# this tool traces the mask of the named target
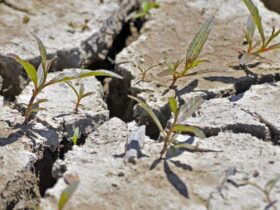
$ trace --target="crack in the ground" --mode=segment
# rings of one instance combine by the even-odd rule
[[[6,1],[7,0],[2,0],[1,2],[0,0],[0,5],[1,3],[10,8],[16,11],[22,12],[30,15],[34,15],[35,14],[31,12],[27,9],[19,7],[18,6]]]
[[[268,141],[269,140],[276,144],[280,144],[280,142],[276,142],[279,141],[279,136],[280,138],[279,131],[277,133],[277,129],[270,123],[264,119],[261,115],[256,112],[253,113],[249,110],[242,108],[240,109],[247,113],[251,115],[253,117],[259,122],[262,123],[268,128],[269,132],[269,137]]]

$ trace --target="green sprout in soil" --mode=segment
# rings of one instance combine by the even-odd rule
[[[140,72],[142,76],[141,80],[144,81],[148,72],[154,68],[158,66],[158,64],[155,64],[148,67],[143,67],[135,63],[134,64],[136,68],[137,66],[137,68]]]
[[[243,54],[240,60],[240,65],[245,65],[249,63],[262,53],[272,50],[279,49],[280,47],[280,42],[272,44],[271,43],[274,39],[278,37],[280,33],[280,29],[276,30],[275,31],[275,27],[272,28],[272,31],[268,39],[267,38],[264,33],[264,31],[262,23],[260,14],[258,9],[251,0],[243,0],[247,7],[250,12],[250,14],[247,21],[247,26],[245,32],[245,38],[246,42],[248,45],[247,51],[243,53]],[[254,40],[254,36],[256,28],[258,29],[258,32],[261,38],[261,40],[257,40],[257,41]]]
[[[65,206],[73,194],[76,190],[79,184],[80,180],[79,176],[78,175],[74,175],[68,174],[69,175],[65,175],[64,180],[68,186],[64,189],[60,196],[60,198],[58,204],[58,210],[62,210]]]
[[[80,84],[79,89],[78,91],[70,81],[66,81],[66,84],[72,89],[76,96],[76,100],[75,104],[74,113],[76,114],[78,113],[78,109],[81,104],[80,104],[82,99],[92,95],[95,93],[93,92],[85,92],[85,89],[83,84]]]
[[[271,194],[274,188],[280,180],[280,174],[278,175],[277,175],[273,178],[268,181],[267,182],[264,187],[263,187],[256,183],[251,181],[247,180],[243,183],[241,184],[237,184],[237,186],[244,186],[249,185],[257,189],[262,193],[264,197],[266,202],[267,202],[267,205],[265,209],[269,209],[272,207],[276,210],[275,203],[276,205],[277,200],[273,199],[272,198]]]
[[[174,152],[178,149],[187,149],[192,150],[197,149],[189,144],[185,143],[181,143],[177,141],[177,134],[184,133],[190,133],[202,139],[206,138],[205,137],[204,132],[198,128],[193,126],[185,125],[182,123],[195,112],[204,101],[201,97],[195,97],[191,99],[186,103],[180,107],[179,107],[175,98],[170,96],[169,100],[169,107],[172,114],[172,118],[170,119],[170,123],[164,130],[159,120],[155,114],[152,110],[146,103],[139,99],[133,96],[127,96],[134,100],[146,111],[158,128],[160,132],[160,136],[164,143],[163,147],[160,153],[160,160],[163,156],[171,148]]]
[[[73,129],[74,131],[74,133],[72,137],[71,138],[72,141],[74,145],[77,145],[78,140],[80,136],[79,127],[75,127],[77,128]]]
[[[178,79],[189,76],[189,70],[194,68],[204,62],[209,62],[206,60],[200,59],[199,56],[203,48],[203,47],[207,40],[209,34],[214,24],[214,17],[211,17],[205,21],[191,42],[187,50],[186,56],[185,57],[185,61],[183,69],[179,70],[177,70],[181,67],[180,64],[184,61],[180,60],[175,61],[177,62],[171,63],[166,61],[166,62],[168,69],[163,71],[158,74],[158,76],[163,76],[172,75],[173,77],[172,82],[169,88],[172,88]]]
[[[82,33],[83,32],[90,29],[89,24],[88,26],[89,20],[90,19],[85,19],[83,24],[82,22],[81,24],[71,21],[67,23],[70,28],[75,29],[81,29]]]
[[[40,92],[47,87],[51,85],[76,79],[93,76],[108,76],[117,78],[122,79],[122,77],[115,73],[105,70],[98,70],[85,73],[80,73],[73,75],[67,75],[63,74],[59,75],[55,78],[47,81],[48,72],[52,64],[53,60],[47,60],[47,52],[45,47],[42,42],[37,36],[33,35],[37,42],[39,49],[41,57],[41,63],[36,72],[36,68],[29,62],[20,58],[16,55],[12,54],[9,54],[10,57],[14,59],[21,64],[23,68],[26,72],[29,78],[33,83],[32,95],[27,106],[24,116],[25,116],[24,124],[27,124],[29,121],[32,113],[35,113],[41,110],[47,110],[44,108],[40,108],[39,105],[49,100],[45,99],[40,99],[36,100]]]
[[[146,18],[149,14],[150,16],[150,12],[152,9],[156,9],[160,7],[160,4],[155,2],[152,0],[142,0],[139,11],[135,13],[134,12],[133,18],[135,19],[142,18]]]

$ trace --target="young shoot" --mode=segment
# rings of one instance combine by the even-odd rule
[[[158,128],[160,132],[160,136],[162,137],[164,144],[162,149],[160,153],[160,160],[163,156],[168,150],[170,148],[174,150],[179,149],[196,149],[189,144],[178,142],[176,136],[181,133],[190,133],[202,139],[206,138],[205,137],[204,132],[198,128],[193,126],[185,125],[182,123],[189,117],[190,117],[203,102],[203,99],[200,97],[196,97],[191,99],[186,103],[180,107],[179,107],[175,98],[170,96],[169,100],[169,107],[172,114],[172,118],[170,120],[170,125],[163,129],[162,125],[157,117],[150,107],[144,102],[137,98],[129,95],[128,97],[136,101],[148,114],[152,119]]]
[[[145,67],[145,68],[135,63],[134,64],[140,72],[142,76],[141,80],[144,81],[148,72],[154,68],[158,66],[158,64],[155,64],[148,67]]]
[[[62,192],[60,196],[58,204],[58,208],[56,209],[60,210],[64,209],[65,206],[73,194],[76,190],[79,184],[80,180],[79,176],[77,175],[67,174],[69,175],[65,175],[64,180],[67,185],[67,186]]]
[[[248,180],[243,183],[244,184],[239,184],[239,186],[249,185],[259,190],[263,195],[267,203],[267,207],[264,209],[270,209],[268,208],[273,207],[273,209],[276,209],[275,202],[276,204],[277,200],[273,200],[271,194],[274,188],[280,180],[280,174],[278,175],[277,175],[273,178],[268,181],[267,182],[264,187],[263,187],[256,183]]]
[[[240,65],[246,65],[248,64],[256,58],[259,54],[272,50],[279,49],[280,47],[280,42],[279,42],[272,44],[272,41],[279,36],[280,32],[280,29],[276,30],[273,26],[272,31],[268,39],[265,35],[263,27],[260,14],[258,9],[251,0],[243,0],[245,4],[250,12],[250,14],[247,21],[247,26],[245,32],[245,38],[246,42],[248,45],[247,51],[243,53],[243,54],[240,60]],[[261,38],[261,40],[254,40],[254,36],[256,28],[258,29],[258,32]]]
[[[70,81],[66,81],[66,84],[72,89],[76,96],[76,98],[74,112],[76,114],[78,113],[78,109],[81,104],[80,104],[82,99],[92,95],[95,93],[93,92],[85,92],[85,89],[83,84],[80,84],[79,89],[78,91]]]
[[[165,62],[167,65],[167,70],[165,70],[159,73],[158,76],[163,76],[172,75],[173,79],[171,84],[169,88],[172,88],[178,79],[185,77],[190,75],[189,70],[194,68],[204,62],[208,62],[207,60],[201,59],[199,57],[204,45],[206,42],[209,34],[214,24],[214,18],[212,15],[212,17],[206,20],[202,25],[199,31],[198,31],[188,47],[187,52],[185,58],[185,62],[182,70],[180,64],[184,61],[178,60],[174,63]]]
[[[73,144],[76,145],[77,145],[78,140],[80,137],[79,127],[75,127],[77,128],[73,129],[74,131],[74,133],[72,137],[71,138]]]
[[[115,73],[105,70],[98,70],[85,73],[79,73],[72,75],[68,75],[62,74],[57,76],[57,77],[50,80],[47,79],[49,70],[53,61],[54,60],[47,60],[47,52],[45,47],[42,42],[37,36],[33,35],[37,42],[39,49],[41,57],[41,63],[37,69],[29,62],[20,58],[17,55],[11,54],[8,56],[14,59],[21,64],[23,68],[26,72],[29,78],[33,82],[33,87],[32,94],[24,114],[25,117],[24,124],[27,124],[29,121],[32,113],[35,113],[41,110],[45,110],[44,108],[40,108],[39,105],[47,101],[47,99],[40,99],[36,100],[40,92],[47,87],[58,83],[86,77],[95,76],[108,76],[117,78],[122,79],[122,77]]]
[[[150,14],[150,10],[159,8],[160,6],[160,5],[152,0],[142,0],[139,11],[135,13],[134,12],[133,18],[136,19],[146,17]]]

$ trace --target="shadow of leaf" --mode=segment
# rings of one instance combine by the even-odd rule
[[[167,162],[168,161],[164,161],[164,170],[167,178],[170,183],[183,197],[188,198],[189,198],[189,195],[187,187],[181,179],[172,171]]]

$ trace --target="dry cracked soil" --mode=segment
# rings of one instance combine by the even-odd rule
[[[265,53],[245,69],[239,66],[238,51],[247,49],[243,42],[247,18],[250,14],[242,0],[158,0],[160,7],[152,10],[144,18],[132,19],[133,15],[141,6],[141,0],[70,0],[64,1],[36,0],[0,0],[0,210],[52,210],[57,209],[60,198],[79,177],[78,186],[64,208],[71,210],[112,210],[116,209],[131,210],[149,209],[172,210],[269,210],[280,209],[280,182],[273,183],[273,178],[280,176],[280,72],[279,49]],[[78,89],[82,83],[86,91],[93,92],[90,96],[83,99],[78,113],[73,113],[75,96],[67,84],[61,83],[45,88],[37,98],[49,100],[40,106],[47,108],[34,114],[28,124],[23,124],[24,118],[23,113],[33,90],[33,85],[20,65],[9,57],[7,53],[14,53],[27,60],[37,67],[40,63],[40,55],[31,32],[40,37],[47,49],[49,58],[55,59],[47,78],[51,79],[63,74],[77,74],[105,68],[122,76],[123,80],[99,77],[80,78],[71,83]],[[198,146],[196,150],[178,151],[174,154],[168,153],[159,161],[159,155],[163,145],[158,139],[159,131],[143,109],[128,98],[127,94],[140,98],[148,104],[165,127],[171,115],[168,106],[168,97],[175,97],[180,104],[200,95],[205,100],[196,112],[182,123],[201,128],[207,138],[202,139],[183,133],[177,137],[189,145]],[[191,75],[179,80],[173,88],[168,88],[171,82],[171,76],[159,77],[158,73],[165,69],[163,62],[165,55],[172,61],[184,58],[188,45],[204,20],[215,15],[215,24],[202,51],[201,57],[209,60],[193,70]],[[279,3],[272,0],[253,0],[261,15],[265,34],[269,34],[273,26],[280,28]],[[149,71],[144,79],[138,67],[147,68],[152,65],[157,65]],[[80,128],[77,146],[71,142],[76,128]],[[275,184],[270,192],[265,191],[267,184]]]

